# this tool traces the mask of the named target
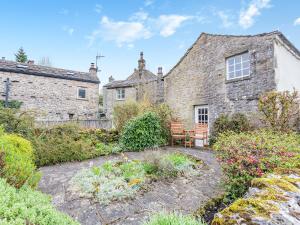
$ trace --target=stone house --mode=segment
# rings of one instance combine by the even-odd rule
[[[192,128],[195,122],[199,122],[208,123],[210,128],[216,119],[222,114],[229,114],[239,112],[246,113],[250,116],[257,112],[258,98],[262,93],[273,90],[291,90],[295,88],[300,91],[300,51],[281,33],[277,31],[250,36],[218,35],[202,33],[196,41],[179,61],[164,77],[164,100],[171,108],[176,113],[178,117],[184,121],[187,127]]]
[[[103,86],[103,105],[105,114],[108,119],[112,120],[113,107],[117,104],[121,104],[128,100],[138,101],[142,99],[146,96],[151,102],[156,103],[163,102],[163,75],[161,66],[158,69],[157,75],[146,69],[146,62],[143,56],[143,52],[140,53],[140,58],[138,61],[138,68],[133,70],[135,71],[125,80],[114,80],[112,76],[109,79],[109,83]]]
[[[84,120],[97,119],[98,115],[99,84],[100,82],[97,76],[96,69],[93,63],[92,63],[88,73],[36,65],[31,60],[27,63],[21,63],[5,60],[3,57],[0,61],[0,100],[5,100],[8,89],[8,101],[15,100],[22,102],[21,110],[28,110],[34,112],[37,121],[57,121],[75,119]]]

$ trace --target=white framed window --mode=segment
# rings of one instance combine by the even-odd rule
[[[124,100],[125,98],[125,89],[123,88],[118,88],[116,91],[116,99],[119,100]]]
[[[250,61],[249,52],[245,52],[245,53],[240,54],[230,57],[226,59],[227,76],[227,80],[245,77],[250,75]]]
[[[209,123],[208,110],[208,106],[196,106],[195,109],[195,123],[200,123],[207,124]]]
[[[77,92],[77,98],[80,99],[86,99],[87,97],[86,92],[86,88],[80,87],[78,87]]]

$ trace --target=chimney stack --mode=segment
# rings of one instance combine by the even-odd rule
[[[89,73],[96,75],[97,74],[97,70],[94,63],[91,63],[89,70]]]
[[[163,76],[162,67],[158,67],[158,69],[157,76],[162,77]]]
[[[138,61],[138,69],[139,71],[143,71],[145,68],[145,61],[143,57],[143,52],[140,52],[140,59]]]
[[[34,64],[34,60],[28,60],[28,62],[26,62],[30,65],[33,65]]]
[[[115,80],[112,75],[111,77],[110,75],[109,79],[109,83],[114,81]]]

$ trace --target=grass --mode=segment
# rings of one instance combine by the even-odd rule
[[[143,223],[143,225],[205,225],[205,223],[198,221],[193,217],[192,216],[188,216],[176,213],[170,213],[163,212],[155,214],[149,219],[151,220],[148,221]]]

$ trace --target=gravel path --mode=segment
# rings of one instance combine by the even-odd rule
[[[178,151],[186,153],[203,160],[206,165],[202,170],[200,175],[191,179],[180,177],[172,181],[162,181],[154,182],[148,192],[144,193],[138,193],[134,199],[114,202],[106,206],[94,202],[90,199],[80,198],[79,195],[72,193],[69,189],[69,180],[81,169],[99,165],[108,160],[114,160],[122,158],[119,155],[107,156],[81,162],[66,163],[61,165],[50,166],[41,168],[43,175],[38,188],[43,192],[49,194],[53,197],[53,203],[56,208],[70,215],[84,225],[131,224],[141,224],[151,213],[165,210],[170,211],[174,210],[179,211],[185,214],[193,212],[203,205],[206,201],[215,196],[221,191],[220,186],[222,173],[219,165],[212,152],[200,150],[180,148],[165,148],[164,151]],[[143,157],[146,152],[127,152],[128,159],[138,159]]]

